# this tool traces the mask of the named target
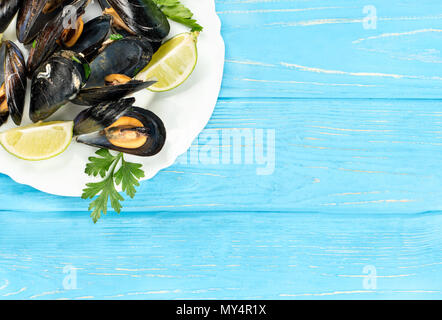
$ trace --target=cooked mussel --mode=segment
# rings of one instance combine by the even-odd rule
[[[151,60],[152,52],[149,42],[144,37],[129,37],[123,39],[114,41],[110,40],[104,45],[97,57],[91,62],[90,66],[91,74],[85,88],[81,89],[77,96],[71,101],[76,104],[93,106],[105,102],[115,101],[120,99],[135,92],[146,88],[155,83],[155,81],[148,81],[132,80],[133,76],[146,65]]]
[[[9,114],[16,125],[20,125],[23,113],[26,89],[26,85],[25,64],[22,52],[20,50],[12,41],[2,41],[0,49],[0,126],[7,121]]]
[[[27,68],[28,76],[31,77],[40,64],[51,56],[59,47],[59,42],[62,35],[65,30],[64,27],[64,21],[69,13],[69,12],[60,11],[55,17],[46,24],[35,39],[30,49],[27,64]],[[84,13],[87,6],[90,0],[75,0],[72,5],[76,12],[78,21]]]
[[[20,6],[21,6],[22,0],[0,0],[0,34],[5,32],[10,23],[17,12]]]
[[[98,45],[91,49],[89,57],[94,56],[93,50],[99,52],[98,56],[91,61],[90,68],[91,75],[86,85],[71,101],[76,104],[93,106],[105,102],[115,101],[142,89],[144,89],[156,82],[154,81],[145,81],[133,80],[132,77],[150,61],[152,54],[151,47],[147,39],[140,37],[130,37],[119,40],[113,40],[110,38],[100,44],[102,45],[97,51]],[[111,16],[103,16],[92,20],[93,24],[99,29],[109,29],[109,26],[100,26],[104,20],[109,25]],[[82,49],[89,46],[81,44],[81,41],[88,42],[86,37],[83,41],[80,36],[79,42],[72,47],[73,51],[76,49],[84,55],[86,51]],[[95,43],[100,42],[96,38],[91,41]],[[101,35],[99,38],[104,39]]]
[[[83,54],[87,61],[91,61],[95,58],[99,51],[103,46],[103,43],[108,39],[111,32],[111,27],[112,17],[108,15],[102,15],[87,22],[81,29],[74,32],[67,30],[62,35],[61,39],[63,42],[63,46],[68,49]]]
[[[164,14],[152,0],[98,0],[105,13],[110,14],[114,16],[114,26],[122,30],[122,32],[126,32],[143,36],[154,42],[161,42],[168,34],[170,30],[169,22]]]
[[[105,83],[105,78],[109,75],[114,74],[125,75],[131,78],[149,63],[153,55],[152,48],[148,40],[142,37],[128,37],[111,43],[90,63],[91,73],[90,77],[87,83],[87,88],[92,87],[103,86]]]
[[[53,55],[36,70],[32,78],[30,106],[30,119],[34,122],[46,119],[70,100],[75,98],[79,91],[85,84],[88,78],[89,68],[87,61],[79,54],[72,51],[62,50]]]
[[[104,102],[108,102],[117,100],[153,85],[157,81],[149,81],[133,80],[129,78],[126,82],[120,82],[109,84],[103,86],[86,88],[80,90],[78,94],[71,102],[75,104],[82,105],[94,106],[100,104]],[[119,77],[127,77],[119,74],[117,75],[109,75],[106,79],[112,76]]]
[[[102,104],[86,109],[79,114],[74,121],[74,134],[77,135],[76,141],[93,146],[119,151],[140,156],[152,156],[158,153],[164,145],[166,137],[166,131],[162,120],[152,112],[138,107],[132,106],[135,100],[132,97],[107,104]]]
[[[23,3],[19,10],[16,28],[17,39],[22,43],[27,44],[31,42],[49,21],[56,17],[61,11],[62,13],[64,7],[72,3],[77,0],[23,0]],[[6,0],[5,2],[12,1],[10,0]]]

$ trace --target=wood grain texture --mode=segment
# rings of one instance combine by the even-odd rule
[[[438,210],[442,208],[441,176],[438,169],[441,159],[442,138],[440,120],[440,100],[374,100],[356,99],[326,100],[304,99],[221,99],[209,124],[191,149],[173,166],[165,170],[155,178],[142,184],[134,200],[125,200],[124,211],[155,212],[159,210],[176,211],[305,211],[345,213],[400,213],[404,214]],[[38,211],[82,211],[87,209],[88,202],[78,198],[67,198],[47,195],[26,186],[16,185],[10,189],[11,180],[3,175],[0,184],[3,191],[0,197],[3,210]],[[268,130],[274,130],[275,138],[274,148],[275,162],[273,174],[259,176],[258,171],[266,166],[256,161],[256,147],[263,143],[265,152],[272,152],[272,145],[268,144]],[[262,142],[258,140],[223,141],[223,134],[231,134],[237,130],[254,135],[258,129],[264,129],[264,138]],[[223,153],[231,153],[229,163],[223,162]],[[246,163],[246,155],[252,153],[252,163]],[[241,159],[241,164],[232,163],[235,155]],[[272,115],[269,121],[269,109]]]
[[[440,70],[442,42],[442,22],[441,5],[436,1],[420,1],[418,6],[415,1],[347,1],[343,0],[327,1],[217,1],[217,8],[223,23],[223,35],[227,44],[225,81],[221,95],[227,97],[334,97],[433,98],[440,98],[442,79]],[[364,29],[364,18],[368,15],[362,11],[368,4],[376,9],[377,18],[376,29]]]
[[[119,216],[112,212],[94,226],[88,216],[87,202],[77,198],[51,196],[14,182],[4,175],[0,175],[0,298],[51,299],[110,298],[120,299],[231,298],[299,299],[308,298],[441,298],[441,243],[442,177],[440,173],[442,138],[441,84],[442,4],[437,0],[415,1],[312,1],[217,0],[217,11],[221,19],[227,59],[221,95],[211,120],[191,149],[174,164],[151,180],[143,182],[135,199],[124,201],[124,212]],[[77,270],[78,289],[63,290],[63,267],[70,265]],[[368,4],[375,6],[378,17],[376,29],[363,29],[364,6]],[[367,289],[363,286],[365,266],[375,266],[377,273],[377,289]],[[261,174],[266,164],[257,155],[262,150],[275,154],[274,170]],[[237,141],[222,138],[233,134],[245,138]]]
[[[0,297],[7,299],[19,298],[34,299],[265,299],[414,298],[441,298],[441,285],[440,267],[442,263],[441,216],[430,214],[407,216],[365,216],[353,215],[349,217],[308,213],[243,213],[239,212],[213,213],[129,213],[117,219],[106,219],[97,225],[90,225],[86,213],[54,212],[45,214],[29,212],[25,214],[3,211],[0,215],[1,226],[0,241],[2,249],[0,256]],[[66,265],[76,269],[77,289],[67,290],[63,288]],[[366,265],[376,269],[376,289],[367,289],[364,285]]]

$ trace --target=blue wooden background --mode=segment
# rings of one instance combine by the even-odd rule
[[[226,43],[226,62],[222,89],[216,109],[207,127],[190,151],[175,164],[141,186],[135,200],[125,200],[123,214],[110,213],[95,225],[90,220],[86,200],[51,196],[16,183],[6,176],[0,176],[0,299],[97,299],[101,298],[140,299],[207,299],[376,298],[442,298],[442,188],[441,162],[442,158],[442,3],[438,0],[347,1],[343,0],[216,0],[217,11],[222,21],[222,33]],[[263,175],[263,162],[255,156],[247,160],[246,154],[261,149],[274,155],[274,165]],[[226,143],[221,136],[233,133],[251,134],[254,139]],[[225,151],[242,158],[240,164],[221,160]],[[376,26],[368,17],[376,9]],[[265,134],[263,144],[257,137],[261,131]]]

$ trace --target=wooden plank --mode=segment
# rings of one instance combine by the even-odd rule
[[[143,182],[135,199],[125,201],[123,213],[118,217],[114,214],[93,225],[87,214],[88,202],[81,199],[51,196],[17,184],[4,175],[0,175],[0,297],[6,299],[87,299],[98,298],[131,299],[222,298],[226,299],[383,298],[441,298],[441,219],[442,199],[440,167],[441,157],[441,56],[442,18],[439,1],[374,1],[315,0],[307,1],[217,0],[217,9],[223,24],[227,60],[221,97],[210,123],[191,148],[174,166],[163,171],[152,180]],[[373,4],[378,16],[376,29],[364,29],[364,7]],[[76,290],[67,290],[66,278],[76,274]],[[222,137],[246,137],[236,141]],[[271,161],[274,149],[274,171]]]
[[[143,182],[135,199],[125,201],[123,210],[149,212],[170,211],[294,211],[382,213],[414,213],[442,209],[441,177],[439,170],[442,143],[441,114],[441,102],[437,100],[378,100],[270,99],[266,100],[246,99],[221,99],[210,123],[191,149],[173,166],[165,170],[150,181]],[[14,184],[9,178],[3,176],[0,180],[2,210],[34,211],[87,210],[88,202],[77,198],[56,197],[37,192],[28,187]],[[248,140],[227,140],[224,136],[250,136]],[[258,158],[261,144],[265,155],[274,154],[274,164],[271,156],[263,159]],[[239,164],[234,163],[234,157],[241,159]],[[274,133],[274,141],[266,141]],[[262,142],[259,136],[260,131],[263,135]]]
[[[222,30],[226,45],[226,66],[222,93],[222,97],[330,97],[439,98],[442,85],[441,69],[442,29],[442,19],[440,1],[420,1],[418,6],[415,1],[347,1],[343,0],[327,1],[218,1],[217,9],[223,24]],[[376,14],[376,26],[367,19]]]
[[[28,298],[33,299],[190,299],[252,299],[256,298],[277,299],[299,299],[310,298],[327,299],[344,298],[353,299],[376,298],[441,298],[441,268],[442,262],[441,215],[386,216],[334,215],[267,213],[188,213],[128,214],[115,219],[107,219],[96,225],[90,223],[85,212],[76,214],[70,212],[34,213],[1,212],[0,217],[0,297],[6,299]]]

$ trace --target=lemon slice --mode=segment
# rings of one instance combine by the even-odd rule
[[[45,123],[41,122],[29,125],[8,130],[0,134],[0,143],[8,152],[21,159],[34,161],[52,158],[61,153],[68,147],[72,139],[73,131],[73,121],[53,121]]]
[[[196,31],[191,33],[182,33],[172,38],[163,44],[153,56],[151,62],[134,78],[138,80],[150,80],[154,79],[158,81],[147,89],[158,92],[168,91],[182,84],[192,73],[197,63],[197,46],[196,46],[198,34]]]

